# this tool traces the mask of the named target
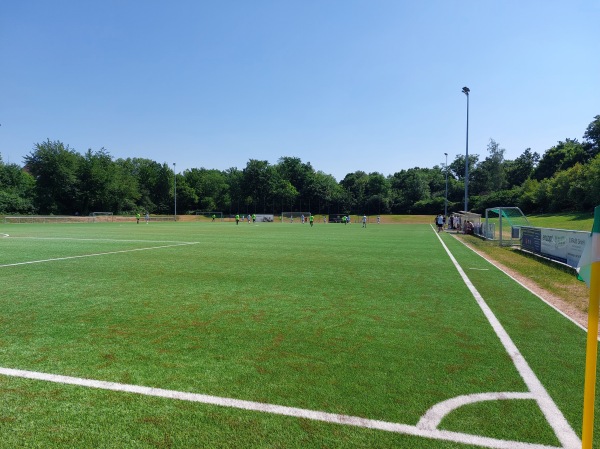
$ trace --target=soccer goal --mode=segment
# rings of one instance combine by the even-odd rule
[[[113,212],[93,212],[89,215],[93,218],[93,222],[112,222],[114,221],[114,217]]]
[[[196,211],[195,215],[205,217],[215,221],[224,221],[223,214],[223,212],[211,211]]]
[[[485,228],[487,232],[484,237],[491,240],[497,240],[500,246],[508,246],[518,244],[520,240],[520,235],[521,227],[526,226],[531,226],[528,220],[519,207],[497,207],[493,208],[489,208],[485,210]]]
[[[308,223],[310,215],[311,215],[310,212],[282,212],[281,217],[281,222],[284,223],[301,223],[302,221],[302,216],[304,216],[304,223]]]

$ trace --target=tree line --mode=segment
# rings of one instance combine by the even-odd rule
[[[268,213],[279,214],[284,211],[302,211],[320,214],[338,213],[351,214],[436,214],[444,212],[447,192],[448,212],[458,211],[463,208],[465,180],[465,155],[457,155],[451,163],[429,168],[411,168],[386,176],[377,172],[369,173],[358,171],[348,174],[340,181],[296,157],[281,157],[275,165],[263,160],[250,159],[242,170],[234,167],[226,170],[194,168],[177,173],[166,164],[143,158],[114,158],[104,149],[80,153],[61,142],[48,140],[37,144],[25,158],[23,166],[4,163],[0,155],[0,214],[23,214],[86,215],[93,212],[173,214],[176,200],[178,214],[202,211],[219,211],[227,214]],[[481,213],[488,207],[505,206],[518,206],[526,213],[535,213],[590,210],[600,203],[600,114],[585,129],[582,141],[568,138],[545,151],[542,155],[527,148],[514,160],[504,159],[505,151],[496,140],[490,139],[485,157],[475,154],[469,155],[469,204],[471,211]]]

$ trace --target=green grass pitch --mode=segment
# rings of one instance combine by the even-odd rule
[[[526,385],[432,229],[427,225],[326,224],[236,223],[129,223],[0,225],[0,367],[214,396],[415,426],[432,406],[455,397],[491,392],[527,392]],[[230,407],[0,375],[0,448],[29,447],[84,447],[127,448],[182,447],[229,448],[481,448],[480,440],[463,442],[332,423]],[[580,436],[585,350],[585,332],[447,234],[440,236],[504,327],[575,432]],[[438,429],[459,434],[523,443],[523,447],[561,447],[556,435],[534,400],[483,401],[460,407],[443,418]]]

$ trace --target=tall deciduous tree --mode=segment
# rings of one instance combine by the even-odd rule
[[[307,208],[309,203],[309,193],[308,189],[311,183],[312,178],[314,174],[314,170],[310,163],[302,163],[301,158],[291,157],[281,157],[275,166],[282,179],[290,182],[297,192],[296,198],[301,202],[297,207],[302,208],[302,201],[306,205],[303,207]]]
[[[539,180],[550,178],[559,171],[568,169],[578,163],[585,163],[589,158],[584,146],[575,139],[567,139],[564,141],[559,141],[557,145],[547,150],[541,158],[533,176]]]
[[[455,158],[449,165],[450,172],[451,172],[455,179],[464,182],[466,165],[465,164],[466,156],[459,154]],[[476,167],[479,161],[479,155],[475,154],[469,154],[469,171],[472,172]]]
[[[27,170],[33,175],[36,181],[36,197],[35,201],[40,214],[73,214],[77,212],[78,182],[77,172],[83,156],[58,141],[53,142],[49,140],[40,144],[36,144],[32,152],[24,158]]]
[[[588,126],[584,134],[584,140],[588,145],[589,149],[589,153],[590,159],[594,157],[598,154],[600,154],[600,115],[596,115],[593,120]]]
[[[229,211],[231,207],[231,198],[226,173],[215,169],[193,168],[188,170],[184,171],[183,176],[187,185],[193,189],[197,197],[197,209],[204,211],[221,211],[219,212]]]
[[[4,164],[0,155],[0,214],[14,213],[29,214],[34,212],[34,206],[33,201],[34,195],[35,181],[33,177],[16,164]]]
[[[474,195],[488,194],[492,192],[496,192],[505,188],[506,184],[506,177],[503,164],[505,149],[501,148],[494,139],[490,139],[487,149],[489,155],[481,162],[477,166],[472,172],[472,178],[470,177],[469,191]]]
[[[527,148],[522,154],[513,161],[505,161],[505,165],[508,188],[511,188],[523,185],[527,179],[531,177],[540,159],[540,155],[536,152],[532,152],[531,148]]]
[[[102,148],[98,151],[94,152],[90,149],[85,153],[78,167],[77,173],[78,181],[78,196],[77,201],[80,212],[86,215],[95,211],[110,211],[117,212],[117,202],[115,196],[117,189],[115,175],[114,165],[111,157],[106,150]]]
[[[267,203],[271,203],[273,196],[274,187],[276,183],[278,175],[273,167],[266,161],[261,161],[252,159],[248,161],[246,168],[243,170],[242,187],[245,193],[245,197],[250,197],[252,202],[252,212],[266,212],[266,207]]]

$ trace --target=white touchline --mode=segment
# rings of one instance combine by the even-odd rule
[[[143,251],[166,248],[181,246],[194,245],[200,242],[191,242],[189,243],[181,243],[177,244],[133,249],[89,254],[56,258],[21,262],[0,265],[0,268],[10,267],[24,265],[57,261],[100,256],[132,252],[139,251]]]
[[[508,334],[468,277],[443,241],[440,236],[436,233],[439,240],[455,266],[466,285],[469,289],[511,358],[514,364],[525,383],[533,395],[541,410],[564,448],[573,449],[581,447],[581,442],[567,421],[524,358]]]
[[[221,397],[149,387],[58,375],[0,367],[0,374],[13,377],[24,378],[78,386],[131,393],[164,398],[188,401],[293,417],[379,430],[416,436],[439,440],[445,440],[495,449],[565,449],[552,446],[514,441],[502,440],[474,435],[434,429],[425,429],[414,426],[364,418],[272,404]]]
[[[571,317],[559,309],[537,293],[532,290],[517,279],[512,276],[499,266],[492,261],[487,259],[480,254],[472,248],[465,244],[462,240],[458,240],[466,247],[487,262],[496,268],[501,271],[508,277],[520,285],[525,289],[538,298],[547,305],[566,318],[578,327],[587,333],[587,328],[576,321]]]

